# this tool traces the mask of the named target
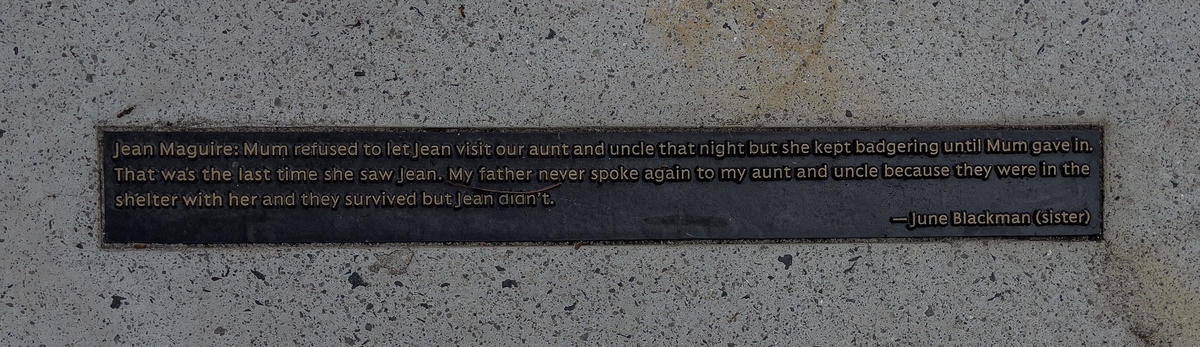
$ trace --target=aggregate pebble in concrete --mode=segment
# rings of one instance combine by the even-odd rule
[[[842,1],[818,2],[681,1],[430,3],[213,2],[182,5],[142,1],[13,3],[0,19],[0,174],[0,344],[9,345],[723,345],[1195,345],[1200,344],[1200,121],[1200,28],[1197,2],[1106,3],[1077,1],[925,2]],[[221,127],[225,126],[614,127],[1018,125],[1100,124],[1106,127],[1105,234],[1103,241],[977,239],[724,244],[440,246],[344,245],[105,248],[98,245],[97,126]]]

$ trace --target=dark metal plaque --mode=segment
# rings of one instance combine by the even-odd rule
[[[1101,234],[1102,129],[1094,127],[1024,129],[789,130],[757,131],[728,130],[627,132],[561,131],[212,131],[159,132],[106,130],[100,133],[104,239],[108,243],[248,243],[772,239],[888,237],[1007,236],[1076,236]]]

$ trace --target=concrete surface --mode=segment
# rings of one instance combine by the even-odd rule
[[[752,2],[747,1],[401,2],[222,1],[201,3],[55,1],[10,3],[0,21],[0,242],[0,344],[38,346],[146,345],[713,345],[717,346],[796,345],[1109,345],[1200,346],[1200,60],[1200,3],[1193,1],[904,1]],[[1024,125],[1099,124],[1106,126],[1106,234],[1102,241],[971,239],[912,241],[878,240],[752,244],[534,245],[465,246],[337,245],[110,248],[98,244],[97,126],[414,126],[419,127]]]

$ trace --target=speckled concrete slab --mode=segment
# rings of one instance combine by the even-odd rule
[[[644,345],[992,345],[1200,345],[1200,122],[1199,4],[1187,1],[1109,4],[1079,1],[925,2],[734,2],[685,0],[642,2],[287,2],[175,4],[140,1],[12,3],[0,21],[0,174],[0,345]],[[1020,125],[1099,124],[1106,127],[1105,235],[1102,241],[972,239],[744,244],[536,245],[345,245],[101,248],[96,234],[99,223],[96,130],[98,126],[336,126],[499,127]]]

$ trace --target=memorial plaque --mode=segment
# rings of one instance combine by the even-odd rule
[[[1095,127],[1060,127],[1056,128],[831,130],[759,130],[564,131],[502,130],[486,131],[370,130],[303,131],[132,131],[108,128],[100,132],[104,241],[111,243],[241,243],[660,240],[1006,236],[1081,236],[1102,234],[1102,129]]]

